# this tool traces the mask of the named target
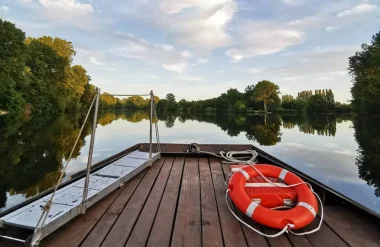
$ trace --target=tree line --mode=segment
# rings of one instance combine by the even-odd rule
[[[335,101],[332,89],[318,89],[313,92],[311,90],[299,92],[296,98],[289,94],[283,95],[280,100],[280,96],[279,86],[272,82],[265,80],[259,82],[255,85],[250,85],[246,87],[245,92],[240,92],[236,89],[231,88],[227,92],[220,95],[219,97],[205,100],[191,101],[186,101],[184,98],[177,103],[174,94],[167,94],[166,98],[158,102],[158,109],[161,111],[174,111],[178,110],[186,112],[197,112],[201,111],[205,112],[242,113],[249,111],[262,111],[266,112],[271,111],[293,111],[315,113],[347,113],[351,112],[351,106],[348,104],[344,104]]]
[[[17,112],[24,111],[37,113],[40,112],[60,112],[80,110],[83,106],[87,106],[91,101],[95,94],[95,87],[89,83],[90,77],[82,66],[73,64],[73,58],[75,55],[75,51],[71,42],[58,38],[54,38],[47,36],[36,38],[26,37],[24,32],[13,24],[7,21],[0,19],[0,110],[10,112]]]
[[[100,97],[100,101],[99,105],[100,109],[109,109],[107,110],[116,109],[126,109],[137,110],[148,109],[150,105],[150,98],[144,98],[140,96],[132,96],[125,98],[120,99],[106,92],[102,93]],[[158,96],[154,96],[154,102],[157,104],[160,100]]]

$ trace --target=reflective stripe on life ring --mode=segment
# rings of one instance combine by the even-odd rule
[[[283,229],[288,224],[293,224],[294,228],[291,229],[298,229],[304,227],[312,222],[317,214],[318,210],[318,203],[316,197],[307,185],[303,184],[293,187],[297,194],[298,203],[295,207],[289,210],[285,210],[281,211],[277,210],[272,210],[264,207],[251,199],[247,194],[245,190],[245,185],[246,181],[253,177],[259,176],[258,172],[250,166],[245,166],[231,176],[228,186],[229,194],[233,202],[240,211],[245,213],[249,217],[262,224],[272,228]],[[276,166],[262,164],[258,164],[254,167],[259,170],[265,177],[276,177],[284,181],[287,185],[302,183],[303,180],[291,172]]]

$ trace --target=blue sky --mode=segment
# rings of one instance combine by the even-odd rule
[[[296,95],[298,91],[323,88],[331,88],[335,93],[335,99],[344,102],[350,99],[351,82],[347,71],[348,57],[360,49],[360,44],[370,42],[372,36],[380,30],[380,0],[206,0],[29,0],[0,0],[0,15],[5,19],[13,22],[29,36],[38,37],[44,35],[55,36],[72,41],[77,52],[74,63],[84,65],[91,77],[93,83],[101,88],[102,92],[119,93],[147,93],[152,89],[158,96],[163,97],[170,92],[176,95],[178,101],[183,98],[189,100],[216,97],[230,88],[236,88],[243,92],[246,86],[264,79],[271,80],[280,86],[281,93]]]

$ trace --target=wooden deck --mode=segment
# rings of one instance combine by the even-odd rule
[[[290,246],[296,247],[301,246],[380,246],[380,227],[349,210],[341,206],[325,206],[325,221],[319,232],[306,236],[283,235],[273,239],[267,239],[253,232],[238,222],[229,211],[225,202],[225,178],[229,173],[228,166],[215,159],[177,156],[175,157],[164,157],[154,163],[152,167],[143,171],[128,182],[124,187],[113,192],[88,210],[87,214],[79,216],[44,240],[40,245],[44,247],[90,247],[153,246],[157,247],[164,246],[262,246],[279,246],[283,247]],[[266,233],[272,233],[277,231],[257,225],[249,221],[254,226]],[[2,239],[0,246],[23,246]],[[310,227],[314,227],[319,222],[315,221]]]

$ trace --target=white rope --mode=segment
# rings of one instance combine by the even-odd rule
[[[322,201],[317,193],[315,193],[312,189],[311,187],[311,189],[312,191],[318,199],[319,202],[321,206],[321,216],[320,221],[318,227],[312,230],[306,232],[298,233],[293,232],[289,230],[289,232],[295,235],[299,236],[311,234],[318,231],[321,227],[323,222],[324,215],[324,211]]]
[[[290,188],[304,184],[308,185],[312,192],[317,197],[319,202],[321,206],[321,218],[318,227],[312,230],[306,232],[298,233],[293,232],[287,227],[291,224],[286,225],[279,233],[273,235],[269,235],[265,234],[254,228],[250,226],[239,218],[231,209],[227,201],[228,189],[226,195],[226,202],[228,207],[233,215],[242,223],[257,233],[265,237],[273,238],[279,236],[285,232],[289,232],[295,235],[307,235],[318,231],[321,227],[323,220],[324,215],[322,202],[318,194],[314,192],[311,185],[306,182],[302,182],[294,184],[288,185],[287,184],[275,183],[266,178],[254,165],[256,164],[256,158],[258,157],[258,153],[254,150],[238,151],[220,152],[220,155],[205,151],[201,151],[199,146],[197,144],[193,143],[188,151],[208,154],[226,160],[222,163],[235,164],[242,164],[249,165],[268,183],[274,186],[284,188]],[[272,210],[284,208],[284,206],[272,208]],[[248,158],[248,160],[243,160],[243,158]],[[248,156],[241,157],[241,155],[246,155]],[[225,182],[227,186],[227,181],[230,175]],[[235,158],[236,155],[239,155],[239,157]]]
[[[230,206],[228,202],[228,189],[226,192],[226,203],[230,211],[235,218],[240,222],[246,226],[250,229],[254,231],[260,235],[269,238],[273,238],[277,237],[281,235],[285,232],[291,231],[288,229],[291,228],[296,227],[292,224],[288,224],[279,232],[275,234],[271,235],[266,234],[254,228],[242,220],[234,213]]]

